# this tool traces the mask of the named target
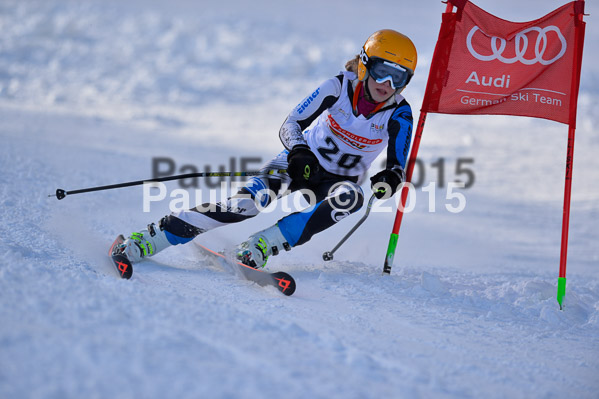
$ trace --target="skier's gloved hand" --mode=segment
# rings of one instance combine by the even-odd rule
[[[307,187],[316,185],[322,178],[322,168],[315,156],[307,145],[299,144],[293,147],[289,153],[287,158],[288,162],[288,166],[287,171],[292,180],[301,187]]]
[[[376,174],[370,178],[371,182],[371,186],[373,193],[377,199],[385,199],[389,198],[395,194],[399,186],[402,182],[402,176],[399,171],[388,169],[384,169]]]

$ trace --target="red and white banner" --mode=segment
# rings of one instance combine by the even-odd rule
[[[530,22],[515,23],[495,17],[466,0],[449,1],[459,9],[456,13],[445,13],[432,63],[422,111],[452,114],[484,114],[525,116],[549,119],[574,126],[575,122],[584,32],[584,24],[579,17],[584,11],[584,2],[578,1],[569,3],[541,18]]]

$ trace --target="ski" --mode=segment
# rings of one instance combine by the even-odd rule
[[[131,262],[127,258],[122,252],[118,250],[118,246],[124,242],[125,240],[124,236],[121,233],[115,240],[111,246],[109,251],[109,255],[115,267],[121,278],[127,279],[131,278],[133,272],[133,268]]]
[[[196,242],[195,244],[206,253],[218,258],[221,261],[231,266],[243,276],[247,280],[252,281],[261,286],[273,286],[286,296],[290,296],[295,292],[296,286],[295,280],[288,273],[282,272],[270,272],[253,268],[230,258],[221,253],[212,250]]]
[[[223,262],[231,266],[243,276],[247,280],[252,281],[261,286],[273,286],[286,296],[290,296],[295,292],[296,286],[295,280],[288,273],[282,272],[269,272],[256,269],[231,259],[220,253],[212,250],[198,243],[196,243],[199,248]],[[123,243],[125,239],[123,235],[119,235],[110,247],[109,254],[114,265],[121,278],[130,279],[133,273],[133,268],[131,263],[123,253],[119,249],[119,245]]]

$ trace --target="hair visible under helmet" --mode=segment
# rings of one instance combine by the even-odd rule
[[[359,80],[364,81],[370,76],[379,82],[390,80],[393,87],[398,90],[403,89],[409,82],[414,73],[417,63],[417,51],[412,41],[406,36],[396,31],[389,29],[384,29],[373,33],[367,40],[364,45],[360,54],[360,60],[357,73]]]

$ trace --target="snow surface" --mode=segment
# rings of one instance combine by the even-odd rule
[[[374,30],[390,26],[411,36],[419,49],[418,73],[405,94],[417,114],[444,5],[439,2],[363,1],[243,2],[141,1],[1,1],[0,6],[0,330],[0,398],[367,398],[506,398],[599,397],[599,180],[599,137],[595,130],[599,113],[598,30],[593,20],[599,9],[590,1],[575,151],[566,308],[560,311],[555,300],[561,226],[566,127],[549,121],[509,117],[429,116],[421,148],[428,183],[438,173],[430,164],[444,157],[447,181],[454,181],[456,160],[474,158],[475,185],[464,191],[467,207],[457,215],[446,210],[446,188],[436,188],[433,212],[429,212],[429,194],[417,189],[415,210],[405,216],[392,276],[380,276],[393,216],[391,202],[382,204],[328,264],[321,259],[360,217],[356,214],[305,245],[271,260],[270,269],[287,271],[296,278],[298,289],[292,298],[233,277],[202,257],[193,245],[175,247],[136,267],[132,281],[119,280],[105,254],[115,235],[135,231],[169,213],[169,200],[153,203],[149,213],[142,212],[142,188],[122,189],[67,197],[62,201],[46,197],[60,187],[67,190],[150,177],[152,157],[173,157],[178,169],[187,164],[217,168],[241,157],[268,159],[281,149],[276,132],[289,110],[323,80],[335,74]],[[207,233],[197,239],[216,249],[235,244],[286,214],[278,207],[252,221]],[[531,20],[559,7],[562,1],[478,1],[479,6],[509,20]]]

